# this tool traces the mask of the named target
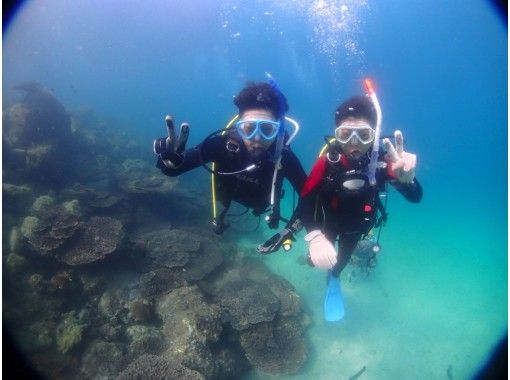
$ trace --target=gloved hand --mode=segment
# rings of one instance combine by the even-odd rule
[[[268,240],[263,244],[262,244],[257,247],[257,251],[262,254],[269,254],[274,252],[278,250],[282,245],[285,241],[289,240],[296,241],[293,232],[290,228],[286,228],[278,233],[274,235]]]
[[[259,245],[257,248],[258,252],[262,254],[267,254],[272,253],[276,251],[283,245],[285,251],[289,251],[291,248],[291,244],[287,244],[291,241],[296,242],[294,234],[298,233],[303,227],[301,220],[297,218],[292,221],[292,223],[289,221],[287,227],[279,233],[275,234],[268,240],[263,244]]]
[[[186,123],[182,123],[180,127],[180,133],[178,137],[176,137],[173,120],[171,116],[167,115],[165,119],[167,127],[167,131],[168,137],[164,138],[159,138],[154,141],[154,153],[160,156],[165,165],[170,168],[175,168],[182,164],[184,157],[183,155],[189,134],[189,125]]]
[[[323,269],[330,269],[337,264],[337,254],[336,250],[334,246],[326,237],[320,230],[314,230],[309,233],[305,236],[305,240],[309,243],[309,254],[310,260],[314,266]]]
[[[396,176],[398,181],[402,183],[411,183],[415,177],[416,155],[403,151],[403,136],[401,131],[397,130],[394,133],[396,149],[388,138],[383,139],[383,143],[386,149],[388,157],[391,161],[391,171],[393,171]]]

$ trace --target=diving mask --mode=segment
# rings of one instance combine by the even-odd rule
[[[265,140],[270,140],[276,137],[280,126],[279,122],[268,120],[239,120],[235,125],[238,132],[243,139],[251,139],[255,137],[257,133]]]
[[[361,144],[365,145],[370,144],[374,141],[375,135],[375,130],[367,124],[342,124],[335,129],[335,138],[342,144],[346,144],[350,142],[353,138],[355,136]]]

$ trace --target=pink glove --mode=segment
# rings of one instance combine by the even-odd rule
[[[315,267],[323,269],[331,269],[337,262],[337,254],[336,250],[334,246],[325,236],[320,230],[314,230],[309,233],[304,237],[307,242],[309,242],[309,255],[311,260]]]

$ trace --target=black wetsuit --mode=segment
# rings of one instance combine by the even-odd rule
[[[379,199],[379,192],[384,190],[386,183],[391,183],[409,202],[418,203],[422,197],[422,187],[415,178],[412,183],[405,184],[398,182],[388,163],[380,156],[378,168],[376,172],[376,185],[372,187],[368,183],[368,155],[357,162],[350,162],[343,154],[337,162],[330,162],[324,154],[315,164],[303,188],[299,205],[296,213],[308,231],[317,230],[322,230],[330,242],[335,242],[339,237],[339,250],[346,259],[333,268],[333,275],[338,276],[345,265],[345,260],[349,259],[360,238],[369,232],[376,222],[377,210],[381,205]],[[365,185],[356,190],[346,188],[343,184],[352,179],[366,181]]]
[[[224,206],[228,207],[231,201],[235,201],[248,208],[252,208],[255,215],[259,215],[266,211],[270,203],[272,183],[275,166],[271,158],[277,144],[273,144],[259,161],[257,168],[234,175],[216,175],[216,191],[218,198]],[[159,156],[157,166],[163,173],[169,176],[176,176],[200,166],[204,163],[215,162],[215,170],[219,172],[230,173],[243,170],[254,163],[236,131],[230,131],[224,135],[217,135],[207,139],[196,147],[186,150],[184,154],[184,162],[176,168],[170,168],[166,167]],[[281,168],[278,173],[277,186],[280,190],[284,178],[288,179],[296,192],[300,193],[307,175],[298,159],[289,147],[284,147],[282,151]]]

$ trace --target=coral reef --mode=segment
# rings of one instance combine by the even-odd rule
[[[101,292],[105,278],[87,273],[81,273],[79,276],[79,281],[81,285],[84,295],[91,296],[97,295]]]
[[[148,271],[160,269],[164,267],[175,270],[172,275],[191,282],[199,281],[219,267],[223,262],[223,252],[232,250],[232,246],[224,243],[218,239],[214,240],[210,231],[198,228],[191,229],[187,228],[171,229],[167,227],[161,227],[155,226],[148,232],[139,231],[141,232],[131,234],[131,239],[137,246],[137,247],[145,252],[148,258],[146,267]]]
[[[123,350],[121,345],[117,343],[95,340],[89,347],[83,356],[81,371],[84,374],[85,378],[96,379],[106,379],[113,378],[122,364],[122,360],[124,356]]]
[[[157,300],[156,309],[158,314],[164,323],[163,332],[169,343],[169,348],[165,355],[171,358],[178,358],[188,367],[198,371],[208,378],[216,377],[218,363],[215,360],[210,345],[217,342],[222,331],[221,316],[221,310],[216,304],[208,304],[196,286],[177,288],[176,289]]]
[[[224,242],[209,230],[194,227],[196,228],[184,228],[180,230],[185,234],[193,236],[193,238],[200,242],[200,250],[191,254],[188,261],[183,268],[183,277],[188,281],[199,281],[218,268],[223,264],[224,258],[223,253],[235,251],[235,247],[230,244]]]
[[[51,277],[49,281],[49,284],[52,290],[57,291],[61,291],[70,290],[74,285],[72,272],[68,270],[64,270],[59,272],[58,272]]]
[[[116,134],[110,123],[98,120],[86,111],[71,117],[52,93],[35,83],[26,83],[17,87],[23,98],[9,102],[4,113],[4,201],[8,202],[4,216],[3,234],[9,237],[4,244],[4,323],[22,349],[44,374],[51,378],[152,379],[221,379],[238,378],[252,368],[272,375],[291,374],[300,369],[308,356],[304,336],[307,323],[300,298],[290,283],[272,273],[259,261],[246,258],[236,245],[205,227],[209,218],[209,201],[200,185],[180,183],[163,175],[145,158],[148,150],[121,131]]]
[[[17,337],[21,345],[30,351],[34,351],[38,350],[47,349],[51,347],[54,343],[55,337],[55,327],[52,322],[44,321],[38,321],[31,324],[25,328],[19,330],[19,336]]]
[[[307,322],[302,312],[301,300],[287,281],[274,275],[258,261],[241,257],[235,260],[230,260],[227,268],[216,276],[211,283],[207,284],[208,290],[222,307],[227,318],[233,328],[238,331],[239,340],[249,362],[260,371],[275,374],[287,374],[296,372],[305,362],[308,354],[304,337],[304,332]]]
[[[161,266],[169,268],[178,267],[182,267],[188,262],[190,253],[197,252],[200,248],[200,240],[191,234],[186,234],[178,230],[173,230],[163,229],[154,231],[141,235],[137,241],[141,248],[145,248],[152,262],[157,266]]]
[[[124,295],[125,289],[111,288],[105,291],[101,296],[98,303],[98,312],[104,317],[109,320],[114,319],[123,312],[124,305],[123,304]]]
[[[246,353],[246,355],[252,365],[261,371],[274,374],[289,374],[294,373],[301,368],[307,355],[307,348],[303,336],[302,326],[296,318],[287,318],[272,324],[266,323],[260,324],[253,328],[241,333],[241,344]]]
[[[121,221],[108,217],[92,217],[87,221],[80,221],[79,204],[75,201],[66,202],[62,205],[56,205],[51,197],[44,196],[38,198],[32,207],[35,216],[28,216],[24,218],[21,228],[21,232],[35,250],[43,255],[49,255],[69,265],[76,265],[87,264],[104,258],[117,248],[123,237],[123,231]]]
[[[128,304],[129,313],[129,317],[134,320],[132,321],[139,322],[148,322],[153,318],[154,314],[154,309],[153,305],[150,300],[142,299],[137,299]]]
[[[13,90],[24,95],[21,99],[5,108],[3,114],[3,142],[5,179],[7,183],[35,182],[49,186],[60,186],[69,181],[73,173],[75,162],[71,153],[74,143],[70,126],[70,117],[64,106],[60,102],[52,93],[37,82],[26,82],[15,86]]]
[[[163,380],[203,380],[207,379],[203,375],[184,366],[180,363],[170,358],[147,354],[144,354],[139,357],[128,366],[125,370],[120,373],[118,380],[136,380],[140,379]]]
[[[17,185],[5,183],[3,183],[2,186],[3,195],[5,196],[6,195],[13,198],[19,196],[24,195],[31,192],[33,190],[27,185]]]
[[[4,181],[2,185],[3,212],[18,213],[23,212],[23,206],[30,202],[30,200],[33,196],[33,190],[28,184],[18,185],[13,184],[5,182],[5,175],[4,177]]]
[[[108,178],[104,180],[88,182],[84,184],[77,182],[74,183],[62,190],[62,195],[68,198],[79,199],[82,203],[95,209],[111,209],[125,198],[124,194],[115,192],[115,187]]]
[[[108,255],[115,251],[119,245],[123,237],[123,231],[121,222],[115,219],[108,217],[92,217],[86,222],[80,224],[80,230],[77,238],[66,251],[59,255],[58,258],[67,264],[72,265],[77,265],[86,264],[103,259]]]
[[[6,263],[6,269],[9,274],[15,276],[19,273],[24,272],[28,265],[27,260],[22,256],[12,252],[7,256]]]
[[[165,194],[171,191],[178,182],[178,178],[162,176],[160,172],[153,166],[144,161],[131,159],[128,159],[122,163],[121,169],[117,175],[120,188],[127,193],[144,194],[152,194],[156,193]]]
[[[182,275],[168,268],[160,268],[144,273],[140,278],[140,290],[142,295],[146,297],[154,297],[162,293],[168,292],[168,291],[185,285],[186,281],[182,277]]]
[[[88,317],[86,312],[84,311],[77,312],[73,310],[65,315],[61,323],[58,325],[56,333],[57,345],[60,352],[67,353],[78,345],[81,341],[85,330],[88,326],[87,321]]]
[[[126,330],[126,334],[130,342],[129,347],[133,356],[137,357],[143,354],[159,354],[169,347],[161,331],[157,328],[153,326],[141,325],[131,325]]]
[[[276,314],[280,307],[278,298],[272,293],[270,288],[264,284],[249,280],[237,280],[224,284],[224,289],[221,289],[216,298],[218,302],[226,311],[229,321],[234,329],[239,330],[243,330],[263,322],[270,322],[274,319]]]
[[[54,199],[46,195],[37,198],[31,208],[33,215],[25,217],[20,228],[22,234],[37,251],[44,255],[46,255],[60,247],[70,238],[75,234],[79,227],[79,221],[78,216],[61,205],[56,205]]]

